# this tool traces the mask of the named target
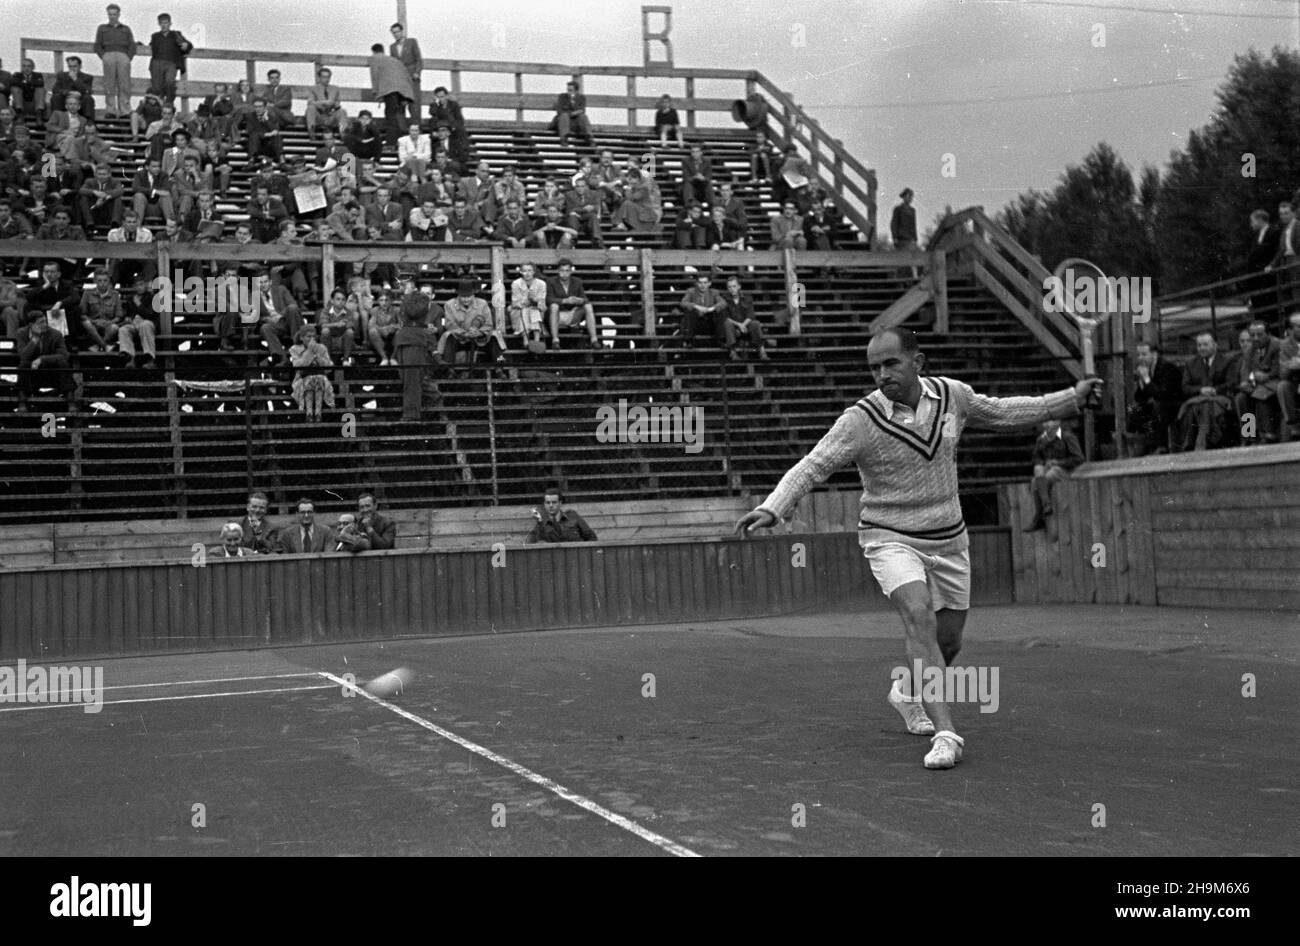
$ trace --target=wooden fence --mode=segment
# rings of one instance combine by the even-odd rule
[[[347,556],[291,555],[209,561],[202,568],[186,563],[68,566],[0,573],[0,659],[37,658],[258,648],[316,643],[756,617],[839,607],[881,609],[890,607],[871,577],[853,532],[696,541],[672,540],[436,552],[396,551]],[[977,605],[1011,601],[1010,549],[1006,529],[975,530],[972,535],[973,599]]]

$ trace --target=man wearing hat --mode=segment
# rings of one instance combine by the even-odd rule
[[[901,203],[894,207],[891,220],[891,238],[895,250],[914,250],[918,248],[915,209],[912,205],[913,192],[911,188],[905,188],[900,194]]]

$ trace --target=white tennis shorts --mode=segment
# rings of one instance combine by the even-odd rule
[[[925,553],[899,542],[869,542],[862,548],[877,581],[887,597],[899,587],[910,582],[925,582],[930,592],[934,609],[968,610],[970,597],[970,563],[968,549],[956,554],[938,555]]]

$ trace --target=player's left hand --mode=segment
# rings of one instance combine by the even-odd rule
[[[737,522],[735,532],[743,537],[758,528],[768,528],[776,524],[776,517],[768,511],[759,509],[749,512]]]
[[[1083,379],[1076,383],[1074,390],[1076,398],[1084,407],[1093,407],[1100,404],[1105,381],[1100,378],[1094,376]]]

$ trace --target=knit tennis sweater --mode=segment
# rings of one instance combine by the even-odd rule
[[[863,487],[860,503],[859,537],[862,546],[872,542],[901,542],[931,554],[955,554],[968,548],[969,541],[958,498],[956,450],[960,433],[968,425],[980,429],[1017,429],[1049,419],[1073,416],[1078,409],[1073,387],[1041,397],[996,398],[978,394],[967,384],[945,377],[921,378],[924,394],[935,400],[927,421],[912,426],[891,418],[892,404],[879,389],[850,406],[807,456],[787,472],[773,492],[757,508],[785,520],[802,497],[849,461],[857,463]]]

